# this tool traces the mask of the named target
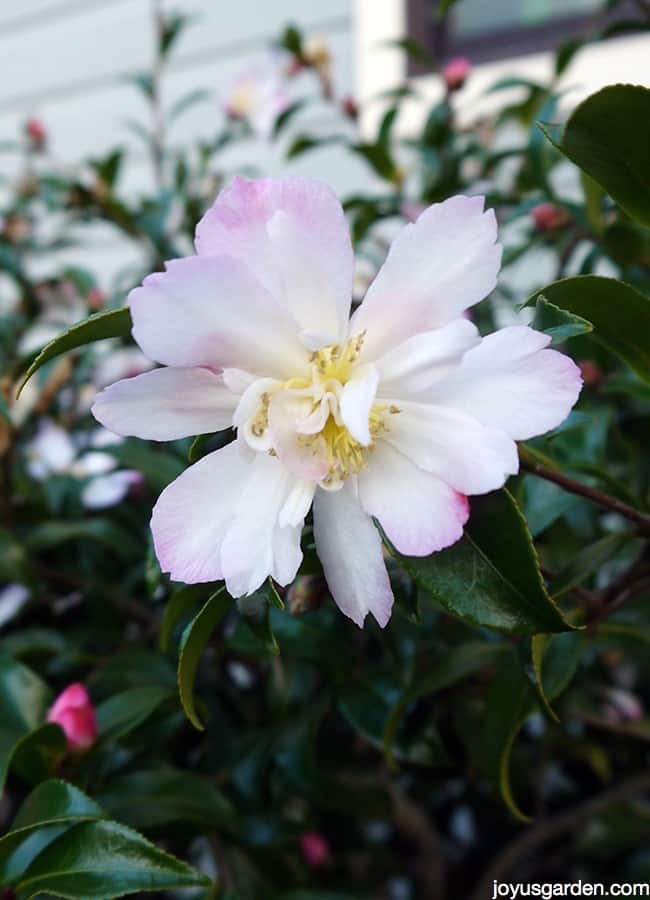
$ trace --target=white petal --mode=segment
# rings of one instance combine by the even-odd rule
[[[303,480],[299,480],[294,483],[279,513],[278,522],[280,526],[290,525],[294,526],[302,524],[310,509],[313,499],[316,487],[314,482]]]
[[[369,466],[358,475],[359,496],[363,509],[370,515],[378,519],[387,536],[398,551],[407,555],[424,556],[447,547],[456,542],[462,535],[469,513],[467,498],[454,490],[437,477],[417,467],[402,454],[384,442],[378,442],[370,458]]]
[[[342,421],[352,436],[356,440],[363,446],[369,446],[371,439],[369,428],[369,420],[370,412],[376,396],[379,376],[375,367],[369,364],[364,364],[356,367],[343,388],[340,398],[340,412]]]
[[[106,388],[97,396],[91,412],[101,424],[121,435],[161,441],[169,440],[222,430],[230,426],[237,399],[224,385],[222,377],[207,369],[197,367],[193,368],[160,368],[116,383]]]
[[[486,297],[495,287],[502,249],[496,244],[496,220],[492,210],[483,213],[484,198],[458,196],[431,206],[423,212],[415,223],[406,226],[392,244],[386,261],[370,287],[362,304],[352,318],[351,335],[367,329],[363,352],[363,359],[375,360],[389,349],[417,333],[432,330],[458,317],[461,312]]]
[[[142,286],[129,293],[129,303],[133,320],[133,336],[147,356],[163,364],[176,367],[203,366],[216,369],[233,367],[257,374],[288,378],[309,370],[309,355],[298,339],[294,322],[242,262],[224,256],[213,257],[202,256],[175,260],[166,263],[166,271],[148,276]]]
[[[270,574],[280,585],[286,585],[294,578],[302,559],[300,545],[302,518],[298,517],[294,524],[280,525],[279,518],[294,485],[294,480],[278,459],[266,454],[256,454],[252,469],[252,474],[235,506],[233,521],[229,527],[221,548],[222,569],[228,590],[234,597],[253,593]]]
[[[222,192],[197,227],[196,246],[200,255],[228,254],[245,262],[274,297],[293,317],[304,343],[312,349],[346,341],[352,288],[353,256],[348,228],[340,203],[332,190],[324,184],[300,178],[246,180],[236,177]]]
[[[312,404],[310,399],[295,391],[285,390],[277,393],[270,399],[268,419],[269,425],[268,429],[273,447],[283,465],[297,478],[317,482],[326,476],[329,467],[324,441],[320,436],[298,433],[303,423],[308,419]]]
[[[172,580],[188,583],[208,582],[222,579],[221,547],[228,528],[234,517],[236,506],[253,474],[253,453],[243,451],[238,442],[233,442],[225,447],[207,455],[184,472],[164,490],[154,507],[151,522],[155,551],[163,571],[169,573]]]
[[[465,413],[448,407],[412,402],[394,401],[401,411],[387,419],[388,430],[382,434],[382,439],[391,444],[421,468],[434,474],[456,490],[464,494],[482,494],[501,487],[509,475],[518,472],[518,458],[516,445],[504,432],[483,425]]]
[[[460,318],[436,330],[414,335],[387,352],[375,364],[380,376],[379,395],[402,397],[420,393],[445,376],[458,365],[466,352],[481,341],[476,328],[468,319]]]
[[[317,490],[314,499],[314,532],[317,552],[322,564],[327,583],[334,599],[341,611],[362,628],[366,614],[371,613],[381,627],[385,626],[390,618],[393,596],[383,557],[381,538],[370,517],[362,510],[357,496],[354,478],[346,482],[341,490],[334,492]]]
[[[30,591],[25,585],[18,583],[11,583],[0,589],[0,628],[15,617],[28,600],[30,595]]]
[[[570,358],[554,350],[545,349],[550,340],[548,336],[524,326],[512,326],[493,333],[482,339],[481,343],[466,354],[457,370],[433,387],[429,396],[434,402],[455,407],[467,413],[486,425],[501,429],[515,440],[523,440],[543,433],[559,425],[566,417],[577,400],[582,384],[579,369]]]
[[[64,473],[72,464],[76,455],[76,449],[71,438],[65,430],[48,419],[40,421],[37,435],[28,447],[28,469],[33,477],[40,479],[51,473]]]

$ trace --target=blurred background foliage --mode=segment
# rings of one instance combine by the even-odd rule
[[[580,106],[564,132],[557,126],[558,80],[582,45],[573,38],[558,48],[550,82],[518,81],[524,98],[469,126],[457,124],[453,78],[414,132],[398,128],[401,105],[417,99],[413,85],[395,85],[376,133],[361,131],[356,101],[335,94],[329,50],[290,25],[278,38],[274,59],[280,102],[262,127],[236,91],[213,138],[181,152],[166,143],[167,124],[203,98],[202,85],[164,111],[159,82],[180,35],[191,23],[181,14],[157,17],[157,64],[132,80],[149,104],[150,120],[133,123],[150,157],[156,190],[125,198],[119,189],[124,153],[119,144],[78,167],[61,166],[50,153],[46,127],[33,118],[10,149],[22,151],[22,173],[10,183],[0,222],[0,514],[0,778],[0,874],[5,896],[115,897],[130,893],[237,900],[404,900],[492,896],[492,881],[650,880],[649,670],[650,618],[650,468],[648,454],[650,395],[650,214],[647,92],[610,88]],[[505,250],[503,278],[493,296],[474,313],[481,332],[518,321],[533,321],[579,362],[586,383],[578,408],[559,430],[522,448],[522,472],[500,494],[474,500],[468,539],[429,560],[390,559],[398,607],[385,632],[370,622],[362,632],[334,610],[307,529],[303,567],[295,584],[279,593],[274,585],[235,604],[218,585],[179,587],[160,575],[147,526],[155,496],[191,461],[230,438],[224,434],[162,445],[119,439],[97,427],[87,410],[97,388],[151,366],[129,340],[128,316],[119,312],[128,290],[167,259],[189,254],[196,223],[234,169],[222,163],[222,152],[252,141],[276,142],[289,160],[335,142],[366,162],[377,189],[343,197],[359,259],[354,295],[359,301],[384,258],[392,236],[425,206],[457,193],[483,193],[497,214]],[[143,264],[118,272],[110,289],[100,288],[78,226],[100,221],[137,244]],[[72,752],[60,727],[45,720],[53,699],[71,682],[85,683],[96,711],[98,733],[85,753]],[[32,261],[77,247],[78,263],[40,280]],[[301,123],[313,102],[331,111],[331,133],[314,135]],[[647,5],[640,2],[625,21],[631,31],[650,28]],[[508,276],[513,267],[526,270],[535,290],[523,297]],[[16,398],[23,375],[36,358],[35,374]],[[424,49],[404,41],[403,52],[421,60]],[[38,359],[42,346],[64,332],[66,336]],[[76,322],[101,313],[78,332],[66,330]],[[492,85],[491,94],[514,86],[510,79]],[[608,40],[607,27],[590,39]]]

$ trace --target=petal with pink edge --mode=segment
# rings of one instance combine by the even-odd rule
[[[469,505],[466,497],[451,488],[437,477],[418,468],[402,454],[384,442],[379,442],[374,451],[371,466],[361,472],[358,477],[360,503],[366,513],[378,519],[388,538],[400,553],[415,556],[425,556],[450,546],[463,535],[463,527],[469,516]]]
[[[236,177],[219,195],[197,227],[196,246],[201,257],[227,254],[245,262],[258,279],[293,318],[304,342],[311,350],[346,340],[352,288],[353,254],[347,225],[340,202],[328,186],[304,178],[262,179],[251,181]]]
[[[340,399],[340,411],[341,419],[351,435],[356,440],[363,446],[368,446],[371,441],[369,426],[369,416],[376,396],[379,376],[375,367],[369,364],[362,364],[355,369],[343,388]]]
[[[159,441],[164,441],[222,430],[231,426],[234,409],[238,400],[225,386],[222,377],[207,369],[196,367],[192,368],[160,368],[114,383],[97,395],[91,410],[98,422],[117,434]]]
[[[288,522],[284,515],[280,525],[281,515],[291,497],[296,481],[277,459],[267,454],[256,454],[252,475],[236,504],[234,517],[221,547],[221,560],[223,573],[229,593],[234,596],[249,594],[256,590],[270,574],[279,585],[286,585],[295,577],[302,558],[300,543],[303,521],[310,503],[299,502]]]
[[[501,487],[509,476],[518,472],[518,457],[515,442],[502,431],[487,427],[465,413],[448,407],[413,402],[393,401],[400,411],[386,419],[387,430],[382,433],[382,439],[391,444],[419,467],[434,474],[456,490],[464,494],[482,494]]]
[[[241,448],[239,442],[234,442],[221,449],[209,454],[186,470],[163,491],[153,509],[151,524],[156,555],[163,571],[169,573],[172,580],[190,584],[219,580],[224,577],[221,561],[221,547],[235,514],[236,506],[253,475],[253,453]]]
[[[391,614],[393,595],[383,557],[381,538],[370,517],[362,510],[357,494],[355,480],[351,478],[339,491],[331,492],[317,489],[314,499],[314,532],[316,547],[331,594],[342,612],[362,628],[367,613],[371,613],[382,628],[388,623]]]
[[[523,440],[542,434],[559,425],[568,415],[578,398],[582,385],[579,369],[568,356],[546,348],[550,340],[548,336],[525,326],[512,326],[490,334],[466,354],[457,370],[435,385],[428,396],[436,403],[452,406],[472,416],[487,426],[501,429],[515,440]]]
[[[423,212],[414,224],[407,225],[392,244],[387,259],[369,289],[363,302],[352,318],[351,334],[367,330],[363,353],[364,359],[374,360],[396,345],[418,333],[435,329],[458,317],[462,312],[487,296],[495,286],[501,258],[501,247],[495,243],[497,234],[496,219],[492,210],[483,212],[484,198],[457,196],[431,206]]]
[[[309,354],[299,342],[294,323],[241,261],[223,257],[190,257],[166,263],[166,271],[148,276],[142,286],[130,292],[129,303],[133,320],[133,336],[146,355],[168,366],[181,367],[203,366],[219,369],[233,366],[251,373],[287,378],[308,371]]]

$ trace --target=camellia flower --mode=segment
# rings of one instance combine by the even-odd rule
[[[553,202],[545,202],[538,205],[532,209],[531,213],[536,230],[541,233],[556,231],[564,227],[569,223],[570,217],[567,211]]]
[[[80,683],[75,683],[68,686],[57,698],[47,714],[47,721],[58,724],[62,729],[67,739],[69,749],[73,752],[82,752],[88,750],[95,742],[97,738],[97,727],[95,711],[85,686]]]
[[[112,432],[164,441],[234,427],[238,439],[193,464],[164,490],[153,511],[152,528],[157,559],[174,580],[190,583],[224,580],[233,597],[254,592],[270,574],[282,586],[293,581],[301,561],[301,529],[312,504],[316,546],[331,593],[342,611],[361,626],[368,611],[384,627],[390,616],[393,597],[374,516],[398,552],[423,557],[458,541],[469,514],[467,495],[493,491],[519,469],[516,442],[545,432],[562,422],[577,399],[582,379],[572,360],[548,347],[550,337],[523,326],[509,327],[483,338],[462,312],[493,291],[500,262],[494,212],[483,210],[483,198],[458,196],[430,207],[398,236],[359,308],[350,316],[354,256],[342,208],[332,190],[318,182],[295,178],[231,182],[199,224],[196,237],[197,256],[168,262],[164,272],[151,275],[129,295],[134,337],[145,353],[165,366],[115,384],[98,394],[93,415]]]
[[[278,68],[270,63],[252,67],[238,74],[231,83],[225,94],[225,111],[229,118],[246,121],[259,136],[265,138],[270,137],[277,117],[285,111],[290,103],[290,97]]]

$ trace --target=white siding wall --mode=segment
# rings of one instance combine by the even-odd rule
[[[147,106],[136,89],[121,79],[126,73],[149,69],[153,56],[152,0],[2,0],[0,7],[0,142],[16,138],[27,116],[35,114],[43,119],[51,139],[52,152],[62,165],[122,145],[133,150],[119,190],[128,194],[148,189],[152,174],[139,142],[123,125],[128,118],[147,122]],[[219,90],[236,72],[268,54],[269,45],[288,22],[295,22],[305,33],[323,35],[334,54],[336,86],[340,94],[354,91],[351,0],[328,0],[327,4],[288,0],[167,0],[168,8],[193,15],[195,20],[177,43],[162,87],[166,106],[192,89],[204,88],[213,92],[212,99],[191,109],[171,130],[169,140],[175,144],[189,144],[195,137],[214,135],[220,117]],[[362,164],[343,157],[335,147],[320,150],[292,163],[292,169],[328,180],[338,191],[350,191],[366,173]],[[274,174],[283,169],[281,154],[251,142],[228,152],[224,162],[233,172],[253,165]],[[125,250],[103,231],[90,238],[95,267],[106,274],[115,269]],[[0,155],[0,173],[5,177],[16,171],[18,156]],[[332,113],[312,111],[313,126],[327,128]]]

